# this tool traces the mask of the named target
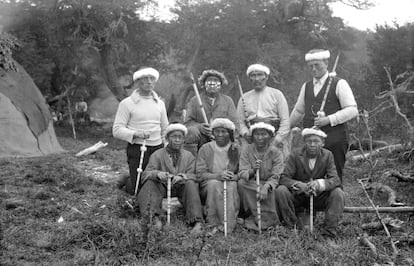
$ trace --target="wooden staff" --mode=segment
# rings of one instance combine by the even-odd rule
[[[331,85],[333,79],[336,75],[336,68],[339,60],[339,56],[340,54],[338,53],[331,73],[329,73],[329,79],[328,84],[325,91],[323,99],[321,105],[320,109],[317,113],[317,116],[320,117],[324,117],[326,116],[324,110],[325,105],[327,100],[327,98]]]
[[[313,191],[311,191],[310,198],[310,215],[309,219],[310,223],[309,222],[310,232],[313,233],[313,227],[314,229],[313,222],[314,206],[314,196]],[[312,183],[312,178],[311,181]]]
[[[250,121],[248,119],[248,114],[245,100],[243,94],[243,92],[240,81],[238,75],[237,77],[238,87],[240,92],[242,104],[243,109],[244,113],[245,121],[247,128],[250,128],[251,124],[250,126]]]
[[[144,154],[147,149],[146,146],[146,140],[144,139],[143,143],[140,148],[141,153],[140,156],[139,166],[137,170],[137,176],[136,180],[135,191],[134,195],[136,196],[138,192],[138,189],[140,181],[141,174],[143,171],[142,167],[143,165]]]
[[[227,236],[227,182],[228,181],[224,180],[223,185],[223,193],[224,211],[224,215],[223,213],[224,221],[224,234],[226,238]]]
[[[193,88],[200,107],[204,122],[207,124],[209,124],[208,119],[206,115],[204,107],[198,90],[194,77],[192,73],[190,73],[190,76],[192,80],[193,84]]]
[[[170,224],[171,208],[171,177],[172,176],[168,175],[167,182],[167,224]]]
[[[260,193],[260,173],[259,175],[260,169],[257,169],[256,172],[256,183],[257,201],[257,208],[258,226],[259,234],[261,234],[261,206],[259,197]]]

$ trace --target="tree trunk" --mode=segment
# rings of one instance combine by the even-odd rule
[[[118,81],[118,77],[114,66],[112,50],[111,46],[107,44],[105,44],[100,51],[101,58],[103,67],[104,75],[105,80],[109,88],[113,94],[114,94],[118,101],[120,101],[126,97],[126,94],[124,90]]]

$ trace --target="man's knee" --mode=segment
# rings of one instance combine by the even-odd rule
[[[197,192],[199,188],[199,184],[193,180],[187,180],[185,183],[185,188],[188,189],[193,190],[197,190]]]
[[[284,198],[291,195],[291,193],[288,188],[284,185],[280,185],[276,188],[275,193],[276,199]]]
[[[340,188],[338,187],[336,188],[330,192],[329,199],[329,201],[333,202],[338,203],[343,206],[345,205],[345,194],[343,190]]]

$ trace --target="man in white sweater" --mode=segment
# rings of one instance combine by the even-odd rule
[[[160,99],[153,89],[159,77],[159,72],[152,68],[144,68],[137,71],[133,74],[134,88],[136,88],[131,95],[120,102],[115,118],[113,126],[113,135],[114,137],[128,142],[127,149],[127,159],[129,167],[129,178],[120,183],[120,187],[126,186],[126,191],[131,194],[134,194],[137,177],[137,171],[141,154],[141,147],[145,140],[147,149],[144,154],[142,170],[144,170],[149,160],[150,155],[155,151],[163,147],[165,134],[165,130],[168,125],[168,120],[164,102]]]

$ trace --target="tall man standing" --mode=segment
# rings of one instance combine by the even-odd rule
[[[126,185],[126,191],[131,194],[134,194],[137,177],[137,171],[141,154],[141,147],[145,139],[147,149],[144,154],[142,170],[144,170],[149,160],[150,155],[155,151],[163,147],[165,129],[168,127],[168,120],[165,105],[164,103],[153,90],[156,82],[159,77],[159,72],[153,68],[144,68],[137,71],[133,74],[134,90],[131,95],[120,102],[115,118],[113,126],[113,135],[114,137],[128,142],[127,149],[127,159],[129,167],[129,178],[121,183],[120,186]]]
[[[233,100],[228,96],[221,93],[222,86],[228,83],[226,78],[223,73],[212,69],[203,71],[201,76],[199,77],[198,81],[201,86],[205,88],[205,93],[201,93],[200,97],[208,120],[206,124],[196,95],[191,99],[187,107],[187,115],[185,121],[188,131],[185,148],[190,151],[196,156],[197,151],[202,145],[211,140],[212,132],[211,126],[208,124],[213,120],[217,118],[226,118],[232,121],[238,130],[238,122],[236,110]]]
[[[305,59],[314,79],[305,83],[301,88],[295,107],[290,116],[290,123],[291,127],[296,126],[303,118],[303,128],[310,128],[315,125],[327,134],[324,147],[333,153],[337,172],[342,182],[343,169],[345,164],[345,157],[348,145],[348,131],[346,122],[357,116],[358,112],[356,101],[349,85],[344,79],[340,79],[334,76],[329,76],[328,69],[328,61],[330,54],[328,50],[316,49],[310,51],[306,54]],[[320,110],[327,88],[328,92],[323,112],[325,115],[319,115],[316,113]]]
[[[280,90],[267,86],[267,81],[271,70],[266,66],[259,64],[254,64],[249,66],[246,73],[250,80],[252,88],[253,89],[243,94],[245,105],[242,102],[242,98],[240,98],[237,106],[237,110],[240,126],[240,133],[242,137],[249,142],[251,137],[247,125],[246,120],[251,125],[260,122],[264,122],[273,126],[276,130],[275,132],[274,143],[283,145],[282,153],[286,159],[289,152],[288,134],[290,130],[289,121],[289,113],[287,101],[283,94]]]

